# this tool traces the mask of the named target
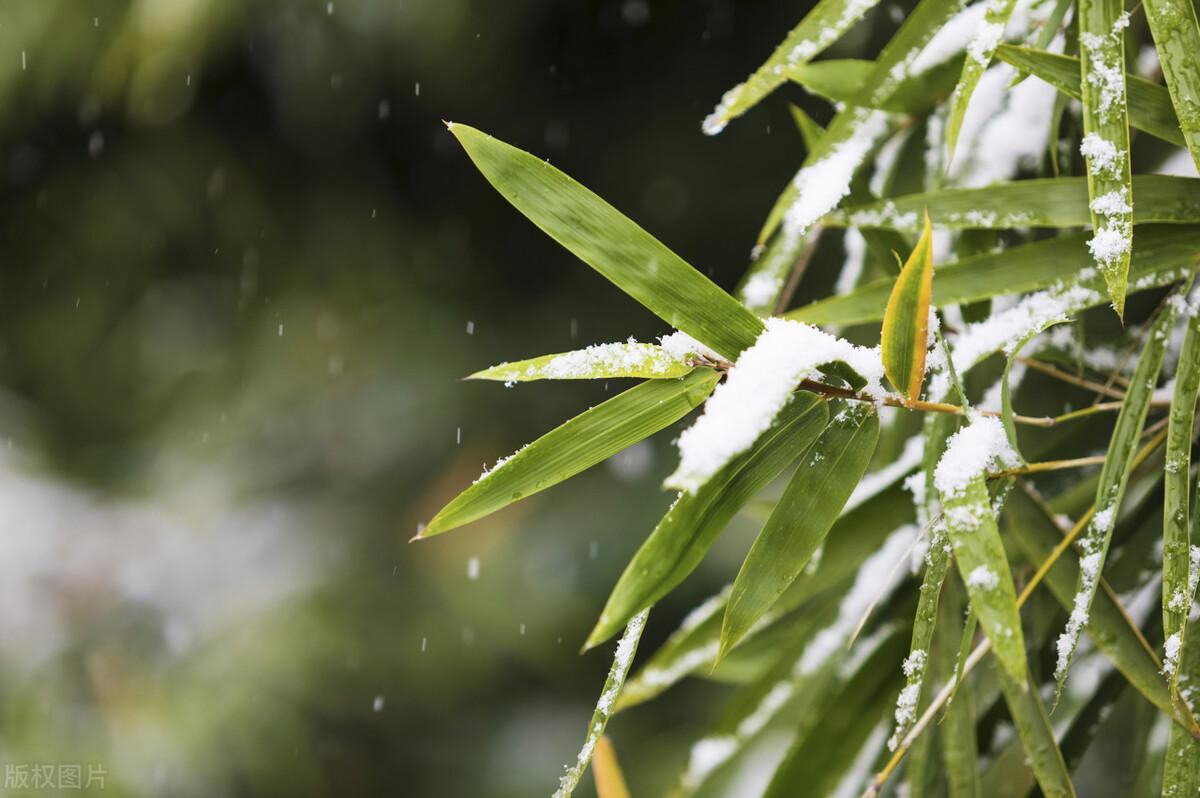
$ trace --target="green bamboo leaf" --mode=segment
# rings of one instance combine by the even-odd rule
[[[960,129],[972,94],[991,61],[997,47],[1001,42],[1016,0],[997,0],[986,5],[985,16],[968,47],[968,57],[964,60],[960,77],[952,96],[951,107],[947,122],[947,163],[953,159]]]
[[[1086,624],[1088,633],[1098,649],[1139,693],[1165,713],[1178,716],[1179,712],[1171,697],[1166,680],[1161,676],[1159,662],[1143,643],[1137,630],[1130,625],[1129,618],[1104,590],[1097,594]],[[1061,542],[1062,534],[1052,519],[1023,491],[1018,490],[1011,495],[1002,517],[1004,532],[1017,546],[1030,565],[1039,566]],[[1043,583],[1062,607],[1068,611],[1074,608],[1075,588],[1080,572],[1080,558],[1073,549],[1067,548],[1058,558],[1046,575]]]
[[[812,224],[835,207],[848,192],[853,175],[867,156],[892,129],[893,123],[885,112],[876,110],[895,94],[898,88],[911,74],[911,67],[920,52],[940,27],[962,8],[964,0],[920,0],[874,63],[874,68],[859,89],[859,103],[845,108],[834,117],[819,145],[809,152],[801,169],[780,195],[768,216],[758,239],[760,245],[768,240],[785,218],[784,233],[793,238],[803,235]]]
[[[1093,264],[1084,245],[1086,234],[1071,234],[1020,246],[1002,252],[978,255],[939,267],[932,302],[938,307],[975,301],[995,296],[1042,289],[1077,278],[1079,272]],[[1147,225],[1139,229],[1138,244],[1131,261],[1130,274],[1131,291],[1163,286],[1182,278],[1194,267],[1196,252],[1200,250],[1200,226],[1167,226]],[[895,282],[894,278],[884,278],[862,286],[849,294],[818,301],[784,314],[788,318],[818,325],[847,325],[881,320],[888,297]],[[1103,287],[1098,279],[1083,283]]]
[[[642,383],[573,418],[500,462],[440,510],[416,538],[426,538],[464,525],[565,480],[677,421],[701,403],[718,383],[719,373],[709,369],[698,369],[679,380],[653,380]]]
[[[787,76],[810,92],[831,102],[858,105],[870,104],[870,100],[861,92],[877,66],[874,61],[855,59],[830,59],[788,67]],[[922,115],[933,109],[944,95],[952,89],[961,67],[962,58],[954,58],[916,75],[908,77],[896,84],[892,94],[874,106],[881,110],[911,115]]]
[[[722,631],[720,657],[729,651],[776,601],[801,573],[837,518],[870,463],[879,435],[878,415],[873,406],[865,403],[848,405],[837,412],[826,428],[807,450],[775,510],[752,546],[735,580],[726,610]]]
[[[998,660],[1010,677],[1017,682],[1023,682],[1027,667],[1020,621],[1011,574],[993,512],[984,474],[978,474],[968,480],[964,486],[946,490],[944,480],[938,480],[948,534],[959,570],[966,585],[972,608],[991,642]],[[947,458],[952,453],[948,447]]]
[[[770,428],[760,436],[750,450],[734,459],[693,493],[685,493],[680,496],[628,564],[613,590],[584,647],[591,648],[617,632],[633,615],[657,601],[685,579],[700,562],[717,537],[741,507],[792,463],[821,432],[828,420],[827,404],[811,394],[799,394],[787,405]]]
[[[1129,16],[1124,12],[1122,0],[1078,0],[1080,59],[1084,138],[1080,149],[1086,160],[1089,199],[1094,233],[1088,244],[1097,266],[1103,274],[1115,311],[1123,318],[1132,240],[1132,207],[1133,203],[1125,79],[1124,29],[1128,26]]]
[[[825,129],[804,111],[793,103],[788,103],[789,112],[800,133],[807,150],[811,150],[824,134]]]
[[[1060,693],[1065,680],[1079,637],[1086,623],[1100,579],[1116,519],[1132,468],[1134,458],[1151,399],[1162,365],[1170,330],[1178,319],[1181,302],[1167,301],[1148,334],[1116,422],[1099,480],[1094,503],[1096,510],[1080,543],[1084,553],[1072,611],[1067,627],[1058,640],[1058,658],[1055,672]],[[1190,281],[1188,285],[1178,290],[1173,296],[1184,297]]]
[[[1180,146],[1187,146],[1168,91],[1163,87],[1131,74],[1126,73],[1126,78],[1129,124],[1167,142]],[[999,59],[1030,73],[1053,86],[1061,93],[1075,99],[1081,99],[1080,65],[1077,58],[1021,47],[1001,45],[995,54]]]
[[[976,732],[976,714],[973,691],[968,689],[956,695],[946,709],[942,722],[940,737],[949,798],[981,798],[978,747]],[[937,660],[938,671],[944,680],[957,679],[962,667],[955,642],[960,637],[959,630],[965,626],[963,638],[973,637],[974,623],[965,623],[963,610],[966,603],[962,585],[953,579],[945,588],[946,598],[936,645],[930,652]]]
[[[922,214],[927,213],[935,219],[939,228],[958,229],[1002,229],[1026,227],[1077,227],[1091,224],[1086,177],[1062,177],[1001,183],[982,188],[956,188],[891,198],[845,208],[830,214],[822,223],[828,226],[890,229],[905,232],[917,232],[922,229]],[[1160,175],[1138,175],[1133,177],[1133,189],[1138,199],[1133,215],[1133,223],[1200,224],[1200,179]]]
[[[707,135],[719,134],[729,122],[754,106],[786,80],[785,72],[788,67],[807,62],[833,44],[868,11],[876,5],[879,0],[819,0],[766,61],[744,82],[726,92],[715,110],[703,121],[702,128]]]
[[[823,591],[834,590],[859,569],[872,553],[882,548],[897,523],[907,524],[911,521],[912,505],[907,494],[897,484],[844,512],[829,534],[816,567],[810,567],[775,604],[763,621],[769,623],[809,601]],[[709,672],[716,661],[724,612],[731,585],[720,593],[710,598],[691,612],[676,631],[627,683],[618,702],[618,709],[623,709],[652,699],[690,674]],[[741,646],[729,655],[733,657],[757,637],[765,622],[749,632]]]
[[[886,307],[881,334],[882,358],[885,372],[895,388],[910,401],[919,400],[925,371],[926,353],[928,349],[928,323],[934,272],[934,258],[932,248],[932,227],[927,213],[922,234],[895,283]]]
[[[560,779],[559,786],[552,798],[569,798],[586,770],[598,742],[603,735],[616,700],[619,695],[631,665],[644,629],[649,610],[645,610],[630,621],[616,648],[613,661],[603,689],[587,728],[585,740],[575,762]]]
[[[1200,313],[1181,311],[1188,315],[1187,326],[1176,373],[1174,394],[1170,409],[1164,478],[1163,561],[1163,626],[1165,639],[1178,651],[1182,647],[1187,619],[1195,594],[1192,571],[1200,567],[1200,563],[1193,565],[1189,534],[1190,518],[1195,509],[1189,507],[1189,487],[1194,427],[1200,381]],[[1174,690],[1177,686],[1179,673],[1175,672],[1171,681]],[[1184,297],[1176,294],[1175,300],[1182,302]]]
[[[1200,170],[1200,74],[1196,61],[1200,48],[1200,30],[1194,6],[1189,0],[1147,0],[1144,5],[1149,25],[1169,92],[1180,121],[1180,128],[1196,165]]]
[[[1024,675],[1019,679],[1012,678],[1004,667],[997,667],[997,671],[1009,711],[1028,760],[1045,798],[1074,798],[1076,794],[1061,752],[1057,744],[1044,707],[1035,686],[1030,684],[1028,676]]]
[[[693,364],[676,358],[659,345],[631,342],[599,344],[571,352],[547,355],[510,363],[505,363],[471,374],[466,378],[510,382],[522,382],[549,379],[573,379],[628,378],[662,379],[683,377],[694,368]]]
[[[1171,724],[1166,754],[1164,761],[1163,788],[1162,793],[1163,798],[1181,798],[1200,794],[1200,741],[1179,724]],[[1185,679],[1190,686],[1200,683],[1200,640],[1194,634],[1184,640],[1180,668],[1182,672],[1181,680]]]
[[[761,321],[720,288],[604,200],[546,162],[468,126],[451,122],[448,126],[488,181],[516,208],[542,230],[673,327],[697,339],[731,360],[754,341],[762,329]]]

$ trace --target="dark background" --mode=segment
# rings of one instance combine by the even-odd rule
[[[14,0],[0,9],[0,127],[5,169],[0,211],[0,515],[6,530],[0,561],[0,762],[102,762],[110,795],[547,795],[577,750],[612,652],[576,653],[626,560],[669,502],[658,486],[672,464],[671,434],[496,516],[420,545],[406,542],[416,528],[489,463],[604,397],[613,385],[460,383],[458,377],[496,362],[666,331],[662,324],[526,222],[485,183],[440,120],[469,123],[549,160],[613,203],[726,288],[740,276],[761,220],[804,152],[779,96],[711,139],[698,125],[724,92],[762,61],[806,10],[806,4],[757,1],[343,0],[327,3],[220,0]],[[619,753],[638,794],[664,787],[721,694],[702,684],[613,723]],[[654,614],[644,647],[660,642],[687,609],[731,578],[746,538],[727,535],[698,572]],[[829,111],[785,88],[823,121]]]

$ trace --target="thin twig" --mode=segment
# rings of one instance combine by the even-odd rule
[[[1093,456],[1070,459],[1036,462],[1010,468],[1001,471],[988,473],[987,478],[992,479],[1049,471],[1084,467],[1092,465],[1102,465],[1107,458],[1102,455]]]
[[[1061,370],[1056,367],[1033,358],[1023,358],[1018,358],[1018,362],[1022,363],[1030,368],[1064,382],[1118,399],[1124,399],[1125,395],[1123,391],[1112,387],[1111,384],[1102,384],[1086,378],[1077,376]]]
[[[788,308],[801,280],[814,253],[824,228],[818,228],[809,235],[805,248],[791,268],[787,283],[777,299],[774,309],[774,315],[780,315]]]

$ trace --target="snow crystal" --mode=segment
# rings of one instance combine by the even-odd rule
[[[902,670],[905,676],[910,678],[923,672],[927,658],[926,651],[917,649],[911,652],[909,656],[903,661]]]
[[[917,703],[920,695],[921,686],[919,682],[905,686],[899,694],[894,715],[898,727],[905,727],[916,718]],[[889,745],[891,750],[895,750],[895,745]]]
[[[1118,150],[1116,145],[1093,132],[1085,135],[1081,143],[1080,152],[1088,161],[1091,174],[1099,176],[1106,172],[1115,177],[1120,177],[1124,161],[1124,154]]]
[[[631,337],[627,342],[598,344],[556,356],[541,365],[529,365],[522,374],[523,379],[547,378],[552,379],[572,379],[589,377],[598,374],[616,374],[630,372],[661,374],[678,365],[687,357],[675,357],[672,353],[652,345],[639,343]]]
[[[888,116],[884,112],[855,109],[852,134],[845,140],[836,145],[830,153],[801,169],[791,183],[796,192],[796,199],[784,214],[783,231],[788,240],[794,241],[804,234],[810,226],[835,207],[849,193],[851,179],[870,151],[889,129]]]
[[[837,360],[844,361],[867,381],[866,393],[882,395],[882,364],[878,348],[859,347],[801,322],[772,318],[753,345],[744,351],[729,372],[727,380],[716,389],[705,405],[704,414],[679,437],[680,465],[664,484],[691,494],[735,456],[747,450],[770,425],[790,399],[800,382],[813,374],[820,365]]]
[[[753,274],[743,287],[741,293],[743,302],[750,307],[768,307],[773,304],[778,293],[782,287],[782,282],[778,276],[766,271],[761,271]]]
[[[711,360],[717,360],[721,359],[716,353],[695,339],[683,332],[677,331],[660,338],[660,347],[671,357],[677,361],[685,361],[692,355],[698,355]]]
[[[1094,552],[1080,559],[1081,584],[1075,596],[1066,628],[1057,641],[1057,658],[1055,674],[1057,679],[1063,679],[1070,662],[1071,654],[1078,642],[1080,634],[1088,622],[1090,601],[1098,581],[1102,555],[1098,552]]]
[[[1124,191],[1112,191],[1093,200],[1090,207],[1093,212],[1105,216],[1116,216],[1131,213],[1132,209],[1127,200]]]
[[[989,416],[976,415],[968,424],[948,439],[945,450],[934,472],[934,483],[940,495],[946,498],[960,495],[975,478],[986,473],[995,464],[1012,465],[1019,461],[1017,455],[1010,446],[1003,425],[999,419]]]
[[[1128,253],[1131,245],[1128,225],[1121,223],[1114,223],[1102,227],[1096,230],[1093,236],[1087,243],[1088,248],[1096,262],[1101,266],[1107,268],[1112,268]]]
[[[1177,631],[1165,640],[1164,645],[1164,655],[1162,672],[1164,676],[1169,678],[1173,677],[1177,669],[1182,646],[1182,640],[1180,635]]]
[[[1005,32],[1005,25],[1000,23],[989,23],[985,22],[979,26],[978,30],[968,46],[969,56],[982,66],[986,66],[1000,42]]]
[[[1102,534],[1106,534],[1111,530],[1113,523],[1116,508],[1115,504],[1111,504],[1103,510],[1095,513],[1091,521],[1091,525],[1094,530]]]
[[[971,571],[967,578],[966,583],[969,587],[978,587],[989,591],[997,588],[1000,583],[1000,577],[986,565],[980,565]]]

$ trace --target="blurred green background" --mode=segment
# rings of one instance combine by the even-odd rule
[[[320,0],[6,0],[0,7],[0,126],[5,170],[0,219],[0,764],[100,763],[108,795],[526,796],[548,794],[577,750],[611,652],[576,653],[622,566],[670,501],[657,487],[673,461],[668,433],[571,482],[467,528],[419,545],[405,542],[422,522],[489,463],[602,398],[617,385],[459,383],[461,375],[500,361],[666,331],[661,324],[522,219],[476,173],[440,120],[465,121],[555,162],[729,288],[742,270],[761,219],[803,152],[782,102],[773,101],[713,140],[698,125],[725,90],[755,68],[808,5],[757,0]],[[686,755],[687,736],[718,708],[716,687],[695,684],[611,726],[632,783],[660,788]],[[746,537],[725,536],[703,567],[654,614],[643,647],[652,649],[690,607],[734,574]]]

